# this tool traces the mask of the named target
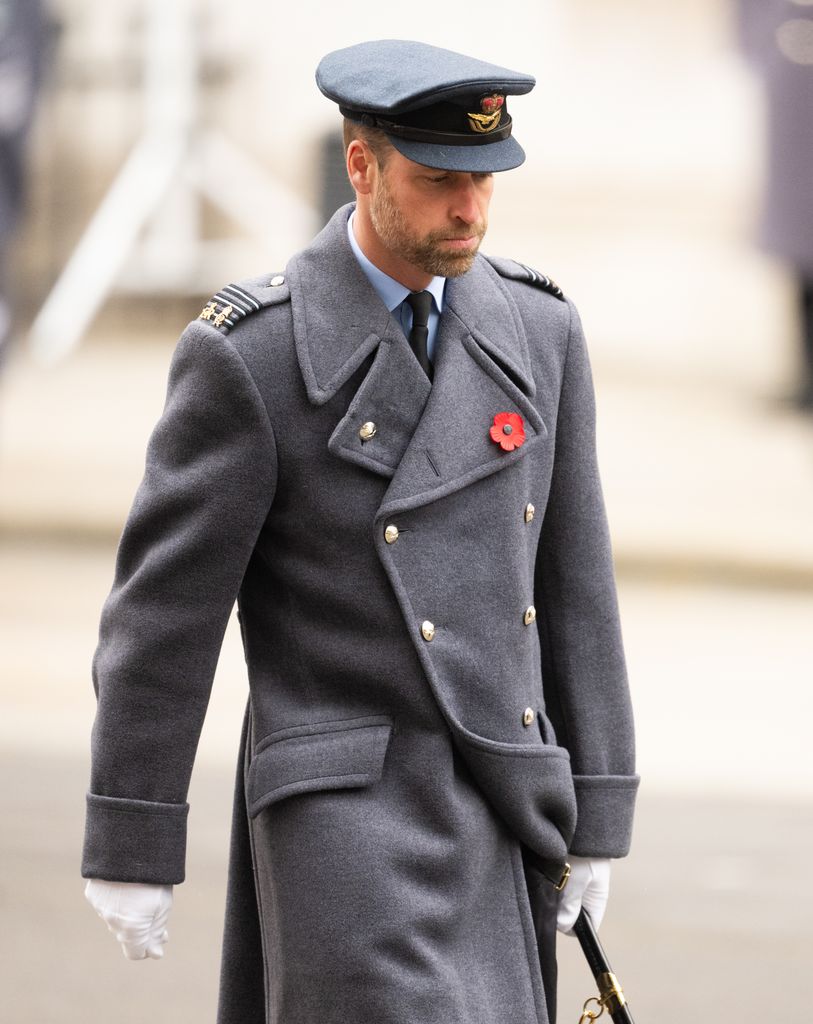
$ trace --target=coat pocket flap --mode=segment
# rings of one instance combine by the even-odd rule
[[[247,800],[249,816],[254,817],[266,807],[290,795],[317,790],[365,787],[378,780],[382,773],[384,759],[392,728],[391,719],[378,715],[280,730],[263,739],[250,763],[247,779]]]
[[[541,742],[513,743],[494,740],[472,732],[456,721],[454,727],[457,743],[480,788],[515,835],[543,860],[564,864],[576,822],[576,799],[569,754],[566,748]]]

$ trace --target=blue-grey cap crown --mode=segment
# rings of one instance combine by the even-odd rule
[[[433,123],[437,111],[449,102],[466,105],[473,115],[485,94],[519,95],[529,92],[535,85],[534,77],[452,51],[416,41],[402,40],[379,40],[360,43],[328,54],[320,61],[316,73],[317,85],[325,96],[338,103],[345,116],[375,126],[380,126],[396,149],[409,159],[429,167],[466,172],[496,172],[516,167],[524,161],[525,154],[518,142],[511,136],[512,128],[506,109],[500,120],[505,128],[491,137],[460,134],[456,138],[440,123]],[[394,123],[403,115],[412,115],[414,111],[427,113],[418,134]],[[379,125],[382,116],[389,121]]]
[[[420,42],[396,39],[364,42],[329,53],[318,64],[315,81],[323,94],[341,105],[371,112],[396,114],[438,101],[481,91],[517,95],[529,92],[536,85],[534,77],[455,52]]]

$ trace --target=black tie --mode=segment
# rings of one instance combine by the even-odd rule
[[[413,312],[413,322],[409,338],[409,342],[421,366],[431,381],[433,373],[433,368],[428,356],[427,344],[428,336],[428,322],[432,299],[431,293],[425,290],[420,292],[412,292],[405,297]]]

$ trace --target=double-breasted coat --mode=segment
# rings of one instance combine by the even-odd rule
[[[227,289],[183,333],[173,358],[165,409],[148,445],[146,470],[120,542],[114,586],[104,608],[93,672],[98,697],[83,874],[113,880],[177,884],[184,877],[186,790],[225,626],[237,597],[250,689],[236,796],[219,1017],[221,1024],[547,1024],[535,920],[568,854],[620,857],[628,851],[636,785],[631,718],[609,542],[595,455],[593,390],[582,330],[573,304],[539,287],[520,265],[478,257],[470,272],[447,282],[431,386],[399,328],[364,276],[347,242],[345,206],[283,272]],[[494,443],[488,431],[500,411],[519,414],[527,440],[511,452]]]

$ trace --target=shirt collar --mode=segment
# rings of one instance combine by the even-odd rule
[[[390,311],[394,311],[404,300],[411,290],[382,271],[369,260],[361,249],[356,239],[353,227],[354,212],[352,212],[347,223],[347,228],[350,245],[361,267],[374,289]],[[439,314],[443,309],[443,300],[446,278],[441,276],[434,276],[426,288],[433,297]]]

